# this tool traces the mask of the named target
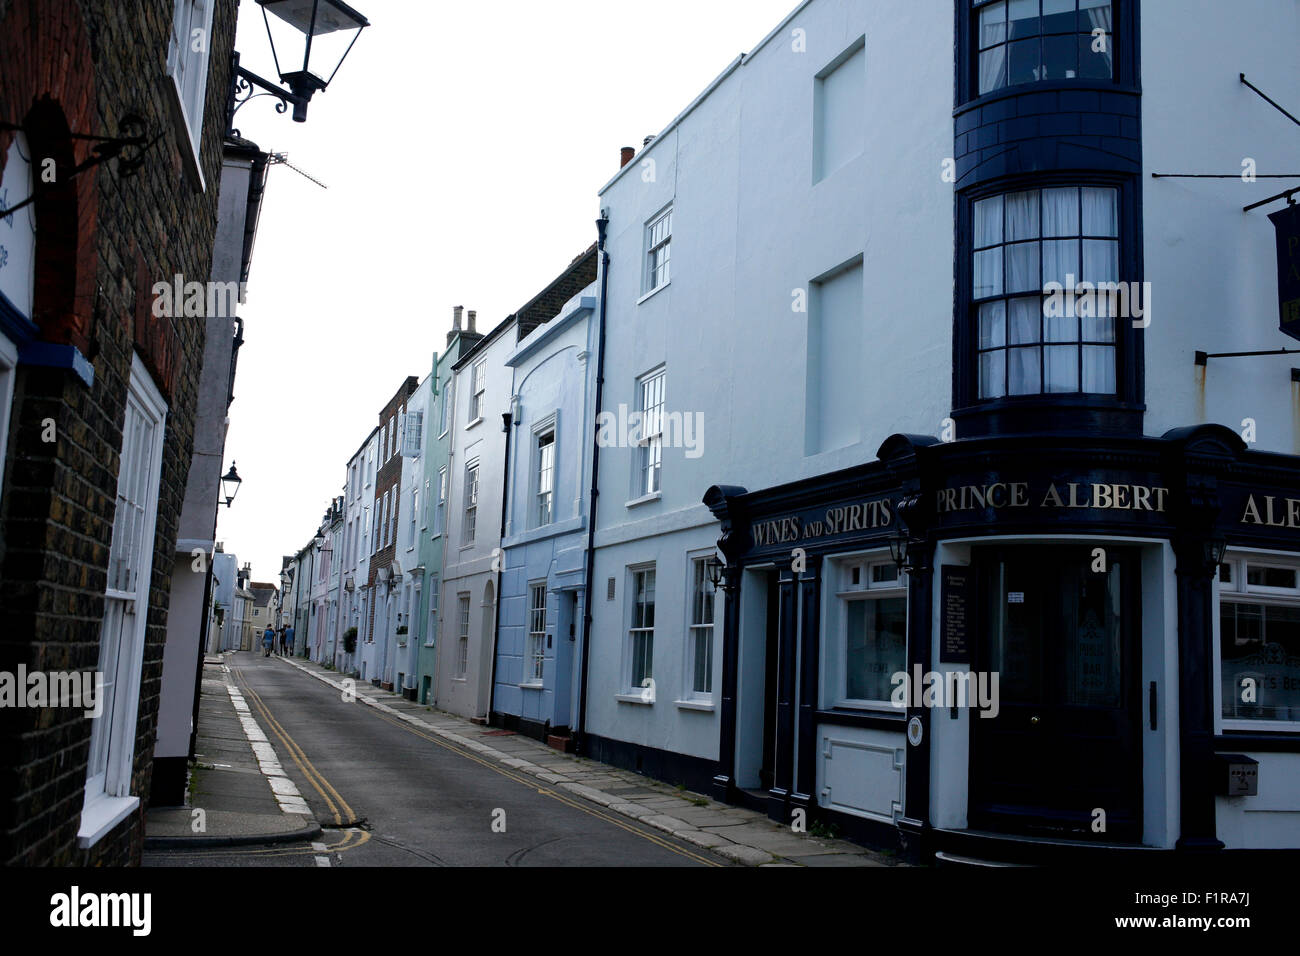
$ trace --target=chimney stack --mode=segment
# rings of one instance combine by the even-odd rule
[[[461,330],[463,306],[455,306],[453,309],[453,326],[447,335],[447,343],[449,347],[453,340]]]
[[[475,333],[476,311],[474,310],[469,310],[467,317],[467,333],[473,334]]]
[[[630,146],[621,147],[620,156],[621,154],[620,164],[620,169],[624,167],[631,162],[635,154],[635,148]]]

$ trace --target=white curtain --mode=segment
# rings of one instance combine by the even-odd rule
[[[1083,350],[1083,383],[1082,390],[1086,392],[1114,394],[1116,390],[1115,352],[1114,346],[1102,346],[1084,345]]]
[[[1117,191],[1110,187],[1085,187],[1082,191],[1082,202],[1083,234],[1091,236],[1108,236],[1113,237],[1118,235],[1117,206]]]
[[[1043,236],[1048,237],[1074,237],[1079,235],[1079,192],[1077,187],[1050,188],[1042,191],[1043,219]]]

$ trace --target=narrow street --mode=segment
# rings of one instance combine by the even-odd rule
[[[287,845],[147,851],[142,862],[147,866],[681,866],[724,865],[713,855],[574,796],[540,787],[532,780],[360,704],[344,702],[338,692],[277,659],[240,652],[233,659],[231,672],[284,766],[325,830],[321,840]]]

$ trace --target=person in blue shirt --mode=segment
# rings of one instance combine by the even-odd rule
[[[268,657],[271,656],[275,633],[273,629],[268,625],[264,632],[262,641],[265,649],[264,656]]]

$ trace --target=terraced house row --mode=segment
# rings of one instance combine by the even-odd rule
[[[445,351],[398,388],[358,450],[313,542],[288,561],[297,585],[285,597],[312,654],[417,699],[789,819],[797,808],[908,852],[1002,859],[1078,854],[1247,853],[1300,845],[1300,383],[1287,343],[1298,336],[1300,225],[1294,120],[1300,81],[1300,7],[1244,0],[1229,15],[1168,0],[807,0],[721,75],[596,191],[596,241],[530,302],[489,329],[457,307]]]

